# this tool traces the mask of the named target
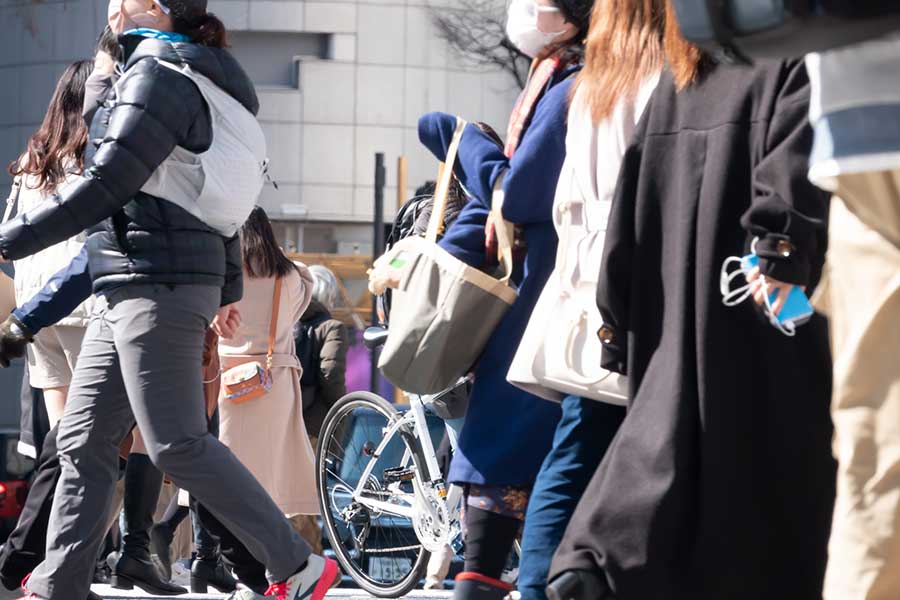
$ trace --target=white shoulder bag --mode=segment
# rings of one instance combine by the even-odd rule
[[[559,224],[560,240],[556,265],[536,305],[508,374],[508,381],[517,387],[548,400],[560,401],[569,394],[621,406],[626,405],[628,400],[627,377],[603,369],[600,365],[603,346],[597,334],[603,324],[596,302],[596,289],[603,251],[604,231],[591,231],[586,225],[589,209],[568,160],[563,168],[554,211],[554,220]]]

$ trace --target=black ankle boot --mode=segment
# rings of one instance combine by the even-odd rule
[[[547,586],[546,593],[548,600],[615,600],[615,597],[605,580],[593,572],[582,570],[572,570],[564,572],[558,576]]]
[[[191,592],[195,594],[207,594],[209,585],[222,593],[230,593],[236,591],[236,581],[220,559],[210,559],[196,558],[192,561],[190,581]]]
[[[513,590],[511,586],[499,580],[496,580],[480,574],[471,572],[464,572],[456,576],[453,600],[503,600]]]
[[[129,590],[136,586],[151,594],[167,596],[185,594],[187,590],[179,586],[174,585],[163,579],[151,560],[149,548],[150,538],[149,534],[163,479],[163,475],[145,455],[133,454],[129,458],[126,469],[124,487],[124,528],[122,540],[122,551],[114,567],[111,582],[112,588]]]

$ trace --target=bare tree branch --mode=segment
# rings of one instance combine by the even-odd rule
[[[502,0],[459,0],[456,7],[448,8],[431,7],[430,12],[439,37],[445,40],[456,55],[471,66],[496,68],[508,74],[513,78],[520,89],[524,87],[531,60],[517,49],[506,36],[506,2]]]

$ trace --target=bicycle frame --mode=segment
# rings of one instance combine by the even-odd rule
[[[443,486],[443,477],[436,456],[427,421],[425,406],[420,396],[408,394],[410,409],[386,428],[382,439],[367,464],[353,493],[353,500],[370,509],[392,515],[413,519],[417,509],[414,500],[417,494],[424,496],[426,492],[426,486]],[[371,477],[378,460],[394,437],[404,428],[412,429],[418,439],[423,451],[427,473],[421,473],[416,468],[413,481],[415,490],[413,494],[402,493],[397,490],[397,496],[406,499],[411,496],[404,505],[377,499],[365,495],[365,488]],[[447,505],[451,519],[458,518],[462,490],[457,486],[451,486],[448,493],[445,489]],[[430,502],[424,502],[419,504],[428,510],[433,518],[438,520],[439,516]],[[407,466],[413,460],[408,447],[404,452],[401,466]],[[456,448],[456,436],[451,432],[451,445]]]

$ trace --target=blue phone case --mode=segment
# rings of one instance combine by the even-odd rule
[[[777,318],[778,323],[784,324],[792,322],[796,325],[802,324],[808,321],[814,314],[814,310],[803,290],[799,286],[794,286]],[[742,269],[745,273],[749,273],[753,269],[758,266],[759,262],[758,256],[751,254],[742,258]],[[770,295],[770,301],[773,302],[777,299],[777,292]]]

